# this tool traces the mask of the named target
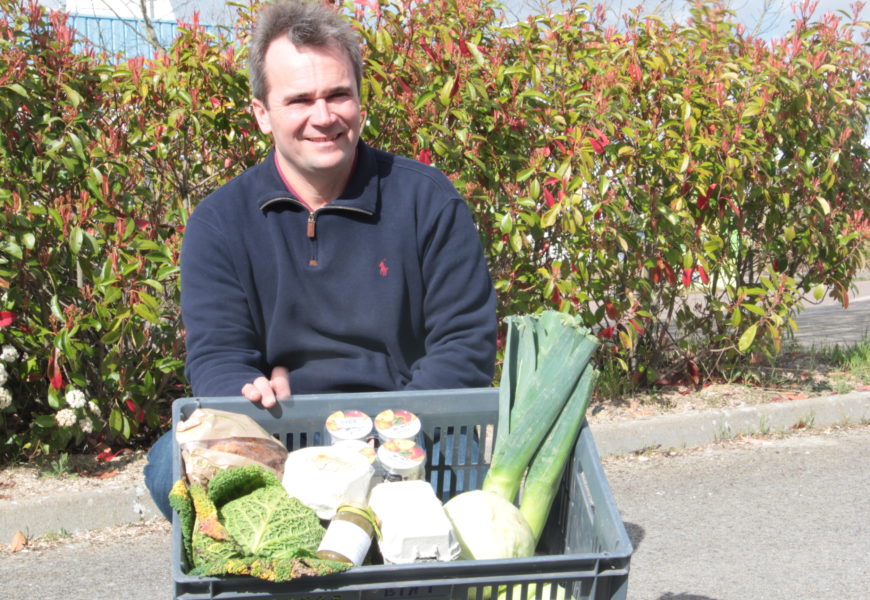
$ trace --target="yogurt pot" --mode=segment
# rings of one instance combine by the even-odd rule
[[[383,443],[393,440],[407,440],[418,441],[421,430],[421,423],[418,417],[412,412],[405,410],[394,410],[388,409],[381,412],[375,417],[374,424],[379,440]]]
[[[342,410],[333,412],[326,420],[325,425],[326,431],[329,437],[329,443],[334,444],[341,441],[356,440],[365,442],[372,437],[373,421],[366,413],[353,409],[349,410]]]
[[[332,445],[349,448],[358,452],[364,456],[368,460],[370,464],[374,466],[377,459],[377,454],[372,442],[361,440],[350,439],[348,440],[339,440]]]
[[[377,452],[378,462],[384,481],[399,481],[420,480],[425,478],[426,451],[412,440],[397,439],[387,441],[381,444]]]

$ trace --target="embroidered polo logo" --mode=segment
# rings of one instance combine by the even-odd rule
[[[385,277],[388,275],[389,270],[386,264],[386,259],[382,259],[379,264],[379,272],[380,276]]]

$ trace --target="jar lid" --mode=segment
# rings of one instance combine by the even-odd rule
[[[380,522],[374,512],[369,506],[353,503],[347,503],[339,506],[336,511],[336,514],[343,513],[348,513],[357,515],[363,518],[371,524],[372,526],[375,537],[381,539]]]
[[[333,412],[326,420],[326,428],[333,440],[354,440],[363,439],[371,434],[372,430],[372,419],[362,411],[352,409],[348,410],[341,410]]]
[[[340,440],[333,444],[333,446],[349,448],[358,452],[364,456],[368,460],[370,464],[374,464],[376,457],[376,450],[371,444],[359,439],[349,439],[345,440]]]
[[[384,441],[399,439],[413,440],[421,430],[421,423],[418,417],[412,412],[405,410],[394,410],[388,409],[379,413],[375,418],[375,428],[380,438]]]
[[[399,473],[412,473],[425,466],[426,456],[426,451],[412,440],[397,439],[388,441],[382,444],[377,451],[378,458],[385,469]]]

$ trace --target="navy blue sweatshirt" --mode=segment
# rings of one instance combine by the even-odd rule
[[[354,174],[342,196],[312,213],[288,190],[275,164],[274,149],[264,161],[235,178],[198,204],[186,225],[181,256],[181,302],[187,349],[186,374],[196,396],[238,396],[243,385],[281,365],[289,369],[293,394],[479,387],[492,384],[496,333],[495,295],[476,229],[466,204],[446,177],[436,168],[370,148],[360,141]]]

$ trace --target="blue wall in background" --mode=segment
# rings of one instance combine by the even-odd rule
[[[141,55],[149,57],[154,54],[154,49],[146,40],[144,22],[140,20],[111,17],[71,14],[67,23],[78,31],[77,39],[87,38],[98,50],[104,49],[112,56],[121,53],[122,59]],[[173,21],[151,21],[152,25],[161,46],[166,48],[170,46],[176,35],[177,23]],[[206,30],[216,33],[219,29],[215,26],[205,25]]]

